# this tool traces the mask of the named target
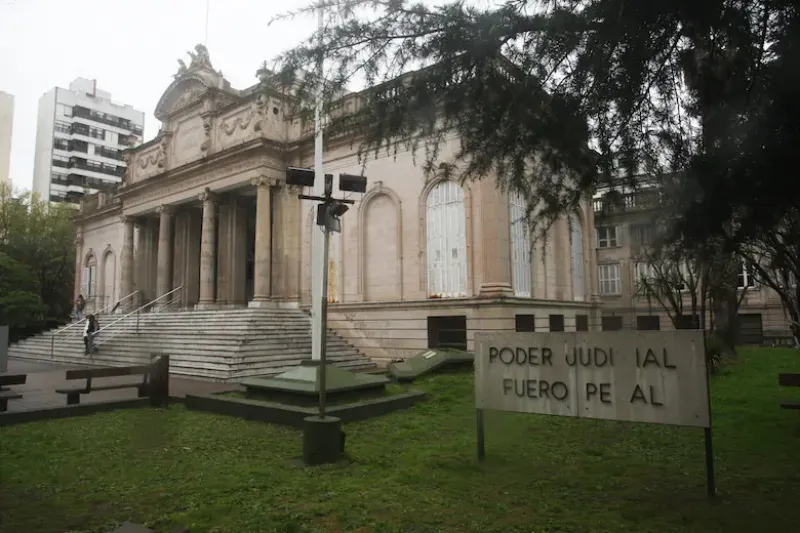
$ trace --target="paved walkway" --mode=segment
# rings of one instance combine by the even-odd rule
[[[66,406],[66,395],[54,393],[57,388],[78,386],[86,381],[80,380],[69,382],[64,379],[66,370],[88,368],[82,365],[66,365],[43,362],[13,359],[9,358],[7,373],[14,374],[24,373],[28,375],[26,385],[12,386],[10,388],[23,394],[23,399],[8,401],[8,412]],[[191,393],[207,394],[231,390],[244,390],[241,386],[233,383],[229,384],[210,382],[179,377],[170,375],[170,396],[182,398]],[[80,398],[83,404],[137,398],[136,388],[118,390],[93,392]],[[135,375],[111,378],[102,378],[102,383],[110,384],[118,382],[123,383],[132,382],[142,378]]]

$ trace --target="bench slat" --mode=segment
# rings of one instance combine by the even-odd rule
[[[66,380],[70,380],[96,378],[148,374],[150,370],[150,365],[142,365],[144,366],[116,367],[89,369],[70,370],[66,372]],[[94,389],[97,387],[91,387]]]
[[[782,409],[787,409],[800,410],[800,401],[783,401],[780,405]]]
[[[143,386],[142,382],[135,383],[130,383],[110,385],[100,386],[93,386],[90,390],[83,387],[69,388],[56,389],[55,392],[61,394],[73,394],[71,393],[88,394],[96,391],[135,388],[139,388]]]
[[[0,399],[19,399],[23,397],[23,395],[17,392],[11,391],[1,391],[0,394]]]
[[[780,373],[779,376],[779,385],[789,387],[800,387],[800,374],[794,373]]]
[[[26,383],[27,374],[0,374],[0,387],[10,385],[21,385]]]

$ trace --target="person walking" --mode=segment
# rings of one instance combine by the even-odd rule
[[[82,294],[80,294],[76,300],[75,305],[75,312],[77,321],[81,321],[83,317],[83,313],[86,305],[86,302]]]
[[[89,314],[86,319],[83,336],[85,347],[85,355],[89,355],[93,352],[97,351],[93,340],[96,333],[99,329],[99,324],[94,314]]]

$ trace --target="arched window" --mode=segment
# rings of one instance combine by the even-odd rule
[[[85,299],[96,297],[97,281],[97,260],[94,253],[90,252],[85,259],[84,264],[82,280],[82,293]]]
[[[520,193],[514,192],[510,194],[510,208],[512,280],[515,296],[522,297],[532,297],[531,249],[530,234],[526,213],[526,204]]]
[[[426,200],[427,269],[428,287],[428,296],[445,298],[466,296],[467,279],[465,197],[463,189],[456,183],[444,180],[431,189]]]
[[[585,299],[585,275],[584,270],[583,235],[580,217],[571,214],[570,219],[571,233],[570,237],[571,245],[571,261],[572,279],[573,295],[575,300],[581,301]]]

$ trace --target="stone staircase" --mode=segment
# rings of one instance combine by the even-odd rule
[[[170,355],[171,374],[217,381],[235,382],[247,377],[273,375],[298,365],[311,354],[311,330],[309,316],[304,311],[289,309],[236,309],[199,311],[165,311],[135,314],[129,316],[109,315],[100,318],[101,331],[96,340],[99,352],[85,357],[82,336],[82,326],[76,326],[53,337],[52,332],[46,332],[19,342],[9,348],[9,357],[69,364],[87,364],[101,366],[124,366],[149,362],[149,353],[165,353]],[[327,339],[327,358],[339,367],[355,371],[372,370],[376,365],[329,329]]]

